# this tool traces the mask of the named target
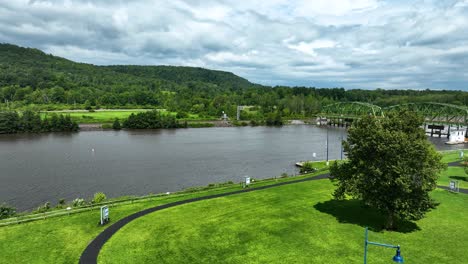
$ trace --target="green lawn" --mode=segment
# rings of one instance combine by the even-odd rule
[[[100,213],[99,210],[95,210],[71,215],[46,219],[17,225],[12,225],[0,227],[0,263],[76,263],[87,244],[105,228],[97,225]],[[149,200],[137,202],[130,204],[111,206],[110,211],[111,222],[114,222],[130,214],[144,209],[171,202],[219,193],[234,191],[241,188],[239,184],[234,184],[226,186],[217,187],[206,190],[199,188],[195,189],[191,192],[160,197]],[[310,174],[305,176],[280,179],[272,179],[254,183],[255,187],[273,184],[277,182],[289,181],[311,176]]]
[[[443,157],[442,161],[446,163],[456,161],[461,161],[459,157],[460,150],[455,150],[457,151],[451,151],[443,152]],[[464,155],[468,155],[468,150],[464,150],[463,149]]]
[[[466,173],[465,172],[463,167],[449,167],[446,171],[442,172],[438,182],[439,185],[447,186],[448,188],[450,180],[458,180],[459,182],[459,187],[468,189],[468,177]]]
[[[65,111],[55,112],[59,114],[70,115],[71,118],[78,123],[112,123],[117,117],[122,121],[127,118],[133,113],[143,112],[148,110],[140,109],[130,109],[128,110],[109,111],[81,112]],[[49,113],[40,113],[44,117]]]
[[[327,180],[321,180],[296,184],[184,205],[153,213],[132,222],[116,233],[104,247],[99,257],[99,263],[308,263],[358,263],[362,262],[364,227],[368,226],[373,230],[370,234],[370,240],[401,245],[402,253],[407,263],[466,263],[468,256],[466,245],[468,238],[468,195],[454,194],[441,190],[434,191],[432,195],[440,204],[437,209],[429,213],[426,218],[415,223],[401,223],[402,232],[382,232],[381,227],[384,220],[382,215],[364,207],[357,201],[333,201],[331,196],[332,184]],[[390,263],[395,250],[370,246],[368,258],[369,263]]]

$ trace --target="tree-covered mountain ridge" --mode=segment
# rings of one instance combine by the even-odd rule
[[[231,88],[245,88],[253,85],[249,81],[230,72],[206,69],[198,67],[172,66],[164,66],[162,65],[156,66],[122,65],[102,66],[84,63],[79,63],[60,57],[51,54],[47,54],[40,50],[32,48],[26,48],[10,44],[0,44],[0,86],[9,85],[31,86],[35,87],[39,85],[48,83],[50,86],[54,80],[60,85],[60,79],[64,78],[73,81],[80,79],[93,82],[93,79],[99,79],[99,83],[104,84],[115,84],[123,81],[128,82],[132,78],[134,83],[138,83],[151,81],[170,82],[182,84],[194,81],[208,83]],[[33,74],[39,74],[38,78],[43,77],[39,80],[30,77]],[[110,74],[113,78],[108,78]]]

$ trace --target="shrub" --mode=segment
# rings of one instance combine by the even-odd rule
[[[313,163],[309,162],[305,162],[301,168],[300,171],[302,173],[311,173],[317,171],[317,168],[315,168]]]
[[[49,210],[50,210],[51,206],[50,208],[50,202],[47,202],[43,205],[38,207],[36,211],[34,212],[39,213],[43,213]]]
[[[282,173],[281,176],[281,178],[287,178],[288,176],[288,174],[286,173]]]
[[[3,219],[11,217],[15,215],[16,213],[16,209],[5,204],[1,204],[0,207],[0,219]]]
[[[80,198],[77,198],[73,200],[72,203],[73,207],[77,207],[85,205],[85,203],[86,203],[84,199]]]
[[[189,117],[188,113],[181,111],[177,113],[176,116],[177,119],[185,118]]]
[[[117,117],[114,121],[114,122],[112,126],[113,129],[115,130],[119,130],[121,129],[121,125],[119,120]]]
[[[102,192],[98,192],[94,194],[94,199],[93,197],[92,203],[100,203],[104,201],[105,199],[106,201],[106,195]]]
[[[260,124],[255,120],[251,120],[250,123],[251,126],[257,126]]]
[[[59,208],[63,208],[63,207],[65,204],[65,199],[61,198],[61,200],[60,198],[56,207]]]

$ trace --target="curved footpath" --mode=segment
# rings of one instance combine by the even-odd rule
[[[294,180],[270,185],[224,193],[194,198],[161,205],[143,210],[125,217],[121,219],[107,228],[91,241],[81,255],[79,263],[85,264],[90,263],[97,263],[98,256],[100,251],[106,242],[122,227],[132,221],[142,216],[144,216],[150,213],[173,207],[198,201],[207,200],[227,196],[254,191],[267,189],[284,185],[315,180],[325,179],[329,177],[330,173],[326,173],[320,175],[298,180]],[[448,166],[461,166],[460,161],[448,163]],[[468,194],[468,189],[460,189],[459,191],[462,193]],[[443,186],[438,186],[438,188],[449,190],[449,187]]]

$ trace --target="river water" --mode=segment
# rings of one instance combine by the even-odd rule
[[[16,207],[20,210],[30,210],[47,201],[55,205],[60,197],[69,201],[75,198],[90,198],[95,192],[102,191],[110,198],[125,195],[142,195],[152,193],[173,192],[185,188],[229,181],[239,182],[247,175],[257,179],[279,176],[283,173],[296,174],[295,162],[303,160],[322,160],[326,158],[326,147],[327,129],[308,125],[298,125],[279,127],[247,127],[130,131],[93,131],[70,134],[57,133],[34,135],[0,135],[0,201]],[[345,130],[341,128],[329,128],[329,159],[339,159],[341,155],[340,138],[345,136]],[[464,145],[448,146],[443,143],[446,139],[431,139],[438,149],[461,149]],[[312,158],[315,151],[317,158]]]

